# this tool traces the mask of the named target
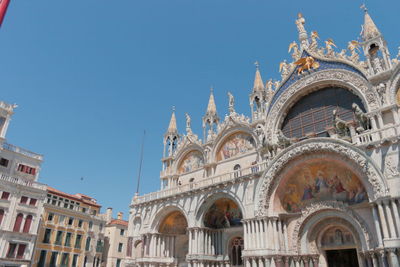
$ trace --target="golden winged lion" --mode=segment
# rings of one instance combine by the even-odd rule
[[[317,69],[318,69],[320,65],[318,64],[320,63],[316,62],[314,58],[310,56],[302,58],[293,63],[299,66],[297,73],[299,74],[303,73],[304,70]]]

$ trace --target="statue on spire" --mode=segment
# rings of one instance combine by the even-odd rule
[[[229,110],[230,114],[235,113],[234,106],[234,96],[229,92],[228,91],[229,105]]]
[[[317,39],[319,39],[319,36],[317,31],[312,31],[311,36],[311,43],[309,47],[310,50],[312,51],[316,51],[318,47],[318,44]]]
[[[305,19],[302,14],[303,13],[298,13],[297,17],[298,17],[296,21],[295,20],[296,27],[297,25],[297,29],[300,35],[302,33],[306,33],[306,31],[304,26],[305,22]]]
[[[188,113],[185,113],[186,123],[186,129],[187,133],[191,133],[191,119]]]
[[[300,51],[296,42],[294,41],[291,43],[290,43],[288,51],[289,54],[293,49],[292,57],[294,61],[297,61],[300,57],[301,56]]]

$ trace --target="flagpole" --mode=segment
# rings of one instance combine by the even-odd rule
[[[143,135],[141,147],[140,161],[139,166],[138,176],[137,183],[136,191],[135,196],[137,197],[139,194],[140,180],[141,176],[141,172],[143,159],[144,143],[146,131],[144,129]]]

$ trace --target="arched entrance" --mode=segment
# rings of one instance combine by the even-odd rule
[[[186,219],[184,215],[179,211],[172,211],[163,219],[159,226],[158,230],[165,242],[159,241],[160,247],[162,251],[162,256],[172,257],[176,259],[179,266],[187,266],[186,260],[186,256],[188,253],[188,237],[187,230],[188,224]]]

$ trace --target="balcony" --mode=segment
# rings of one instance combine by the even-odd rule
[[[12,183],[29,187],[41,190],[46,190],[47,188],[48,187],[44,184],[16,177],[10,176],[6,174],[2,173],[0,173],[0,181],[4,181]]]
[[[399,134],[400,132],[400,124],[395,124],[397,125],[389,125],[379,129],[365,131],[365,132],[352,136],[352,143],[359,146],[363,146],[365,147],[371,145],[377,145],[382,143],[386,141],[392,141],[396,140],[400,138]]]
[[[6,150],[21,154],[26,156],[32,158],[42,161],[43,160],[43,156],[19,147],[7,143],[3,143],[2,148]]]
[[[212,186],[213,186],[227,182],[234,181],[242,177],[262,173],[267,167],[267,162],[263,162],[258,164],[245,168],[214,176],[200,180],[200,181],[182,185],[154,192],[140,196],[135,196],[133,199],[131,204],[134,205],[150,201],[169,197],[183,193]]]

